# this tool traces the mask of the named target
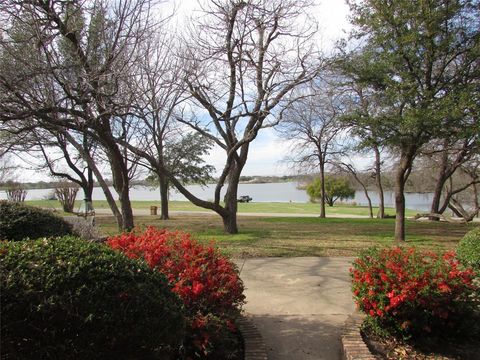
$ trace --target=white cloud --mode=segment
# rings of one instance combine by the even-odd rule
[[[241,175],[247,176],[258,175],[264,176],[273,175],[281,176],[290,173],[288,165],[283,160],[288,154],[289,150],[289,146],[287,142],[279,138],[273,129],[269,128],[261,130],[258,137],[251,144],[249,150],[249,154],[246,165]],[[220,175],[226,160],[226,156],[224,151],[216,146],[204,160],[216,168],[215,176]]]

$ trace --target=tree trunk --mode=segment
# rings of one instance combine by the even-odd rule
[[[122,226],[122,230],[131,231],[134,227],[134,222],[133,213],[129,196],[129,190],[128,185],[124,184],[123,188],[119,195],[119,199],[121,204],[122,217],[123,219]]]
[[[169,218],[169,213],[168,192],[168,181],[167,179],[163,173],[158,173],[159,184],[161,201],[161,212],[160,219],[164,220],[168,220]]]
[[[82,182],[82,189],[84,193],[84,199],[87,201],[92,202],[93,200],[93,192],[94,184],[93,173],[92,169],[88,166],[87,173],[87,181],[86,183]]]
[[[352,166],[348,165],[347,164],[346,168],[352,175],[358,184],[360,184],[364,192],[364,194],[368,202],[369,212],[369,217],[373,219],[373,211],[371,199],[368,193],[368,190],[364,182],[358,177],[357,173]]]
[[[367,187],[363,186],[365,196],[366,196],[368,202],[369,210],[369,217],[372,218],[373,218],[373,212],[371,199],[368,193]],[[378,215],[377,216],[378,218]]]
[[[232,234],[238,233],[237,218],[237,212],[238,208],[237,203],[238,187],[240,172],[238,171],[233,171],[230,173],[229,180],[227,190],[224,198],[225,202],[225,208],[226,212],[222,217],[224,228],[225,233]]]
[[[129,183],[128,170],[125,162],[126,160],[123,155],[114,139],[110,135],[108,132],[104,132],[100,136],[106,151],[112,173],[113,186],[118,194],[121,206],[122,218],[122,230],[127,231],[131,231],[134,227],[133,213],[129,196]]]
[[[108,204],[116,220],[118,226],[120,230],[122,230],[123,222],[123,218],[122,214],[119,210],[110,190],[103,177],[92,158],[89,152],[84,149],[66,130],[63,134],[82,156],[83,159],[85,160],[95,176],[99,184],[102,189],[105,196]]]
[[[405,184],[403,180],[403,174],[399,169],[396,177],[395,194],[396,217],[395,220],[395,241],[400,242],[405,242],[405,207],[404,186]]]
[[[378,146],[374,146],[373,148],[375,153],[375,177],[378,195],[379,197],[379,206],[377,216],[377,218],[385,218],[385,217],[384,194],[381,177],[381,165],[380,152]]]
[[[325,168],[323,161],[320,161],[320,170],[321,186],[320,207],[320,218],[326,218],[326,207],[325,182],[325,175],[324,166]]]
[[[410,173],[412,164],[415,154],[415,147],[410,147],[406,149],[402,149],[400,160],[395,177],[395,204],[396,208],[395,229],[395,242],[405,242],[405,200],[404,191],[406,182]]]
[[[222,217],[224,228],[225,233],[232,234],[237,234],[238,232],[237,219],[237,214],[232,212],[226,215],[222,215]]]
[[[440,214],[444,211],[440,211],[440,205],[441,197],[444,186],[447,179],[446,175],[447,169],[448,155],[446,151],[444,151],[441,156],[440,168],[439,169],[433,194],[432,205],[431,203],[430,213]],[[435,221],[439,221],[439,218],[429,217],[429,220]]]
[[[93,167],[98,182],[103,191],[104,194],[106,198],[108,204],[113,213],[117,223],[119,230],[122,230],[123,222],[123,218],[122,214],[119,210],[117,205],[108,186],[102,176],[100,172],[94,168]]]

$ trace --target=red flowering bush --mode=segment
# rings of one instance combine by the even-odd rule
[[[143,232],[136,231],[109,238],[106,243],[112,248],[120,250],[131,258],[143,258],[148,264],[166,276],[174,292],[183,300],[187,314],[187,338],[185,344],[187,356],[201,358],[206,356],[216,351],[215,344],[222,338],[228,337],[228,332],[235,332],[233,321],[239,314],[245,298],[243,294],[243,285],[235,265],[211,246],[204,246],[194,241],[188,233],[171,231],[149,227]]]
[[[442,255],[427,251],[420,251],[414,248],[405,249],[398,247],[379,250],[375,249],[370,249],[362,253],[359,258],[354,261],[353,266],[350,270],[352,278],[352,288],[356,305],[361,310],[367,314],[367,318],[377,329],[381,329],[389,333],[399,334],[407,338],[415,334],[451,335],[460,330],[459,326],[465,319],[465,315],[472,310],[471,306],[470,295],[474,289],[472,282],[473,276],[473,270],[461,267],[453,252],[448,252]]]

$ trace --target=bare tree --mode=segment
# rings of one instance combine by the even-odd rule
[[[91,203],[94,185],[94,179],[93,172],[83,158],[67,140],[61,131],[49,131],[38,129],[40,130],[33,130],[29,135],[29,142],[26,138],[21,147],[16,147],[16,150],[24,154],[29,154],[38,160],[39,156],[44,159],[44,163],[34,165],[37,171],[46,169],[50,175],[56,178],[64,179],[64,181],[73,183],[82,188],[84,195],[84,200]],[[96,146],[86,134],[77,134],[70,132],[82,146],[85,151],[91,154],[95,154]]]
[[[179,82],[182,62],[178,57],[174,57],[175,39],[169,35],[161,34],[153,34],[150,38],[141,45],[142,57],[136,64],[136,74],[135,81],[131,84],[132,90],[136,95],[132,110],[135,116],[125,117],[119,125],[123,130],[117,141],[138,158],[138,162],[152,173],[158,182],[160,190],[161,206],[161,219],[169,219],[168,204],[168,195],[169,181],[165,173],[165,169],[183,183],[193,181],[202,183],[208,179],[212,167],[205,165],[201,157],[210,149],[211,141],[200,135],[192,136],[192,130],[175,120],[176,109],[185,99],[185,90]]]
[[[0,9],[5,25],[1,52],[8,55],[3,58],[0,78],[1,118],[3,122],[20,121],[24,123],[24,131],[37,127],[56,129],[65,128],[85,133],[100,144],[106,153],[110,164],[114,187],[118,194],[121,206],[121,214],[112,208],[120,228],[130,230],[133,226],[133,216],[129,195],[129,172],[122,149],[117,142],[113,120],[124,115],[131,108],[132,94],[128,93],[128,84],[132,79],[132,69],[139,56],[137,50],[139,45],[151,31],[154,24],[152,15],[154,0],[95,0],[86,2],[78,0],[66,2],[58,0],[21,2],[13,0],[3,1]],[[85,159],[90,167],[91,156],[87,154]],[[29,52],[22,56],[27,44]],[[19,71],[9,71],[17,67]],[[109,202],[111,206],[116,202]]]
[[[472,221],[474,217],[480,213],[480,159],[478,155],[465,164],[460,167],[459,175],[465,179],[459,183],[463,183],[463,186],[457,186],[455,190],[453,190],[453,178],[449,179],[450,186],[446,186],[446,194],[449,198],[448,208],[456,215],[463,218],[466,221]],[[465,209],[466,203],[469,208]]]
[[[349,58],[346,62],[345,59],[338,59],[334,65],[339,75],[337,77],[338,87],[344,92],[345,106],[348,106],[348,115],[342,116],[342,121],[349,129],[351,135],[357,139],[356,150],[361,152],[366,151],[373,151],[375,156],[372,168],[379,199],[379,205],[377,214],[377,218],[385,218],[385,208],[384,193],[382,181],[382,151],[384,148],[381,137],[378,133],[375,121],[370,121],[381,114],[384,110],[383,100],[375,90],[374,86],[366,84],[364,79],[351,71],[351,67],[355,67],[355,58]]]
[[[11,148],[10,135],[4,131],[0,131],[0,185],[8,181],[12,181],[16,170],[19,167],[15,165],[12,159],[11,152]]]
[[[340,121],[344,105],[341,100],[341,96],[334,92],[327,84],[323,82],[319,85],[303,89],[304,97],[292,104],[285,114],[285,118],[279,128],[281,136],[293,143],[292,151],[293,155],[287,160],[295,163],[297,167],[312,168],[319,171],[321,184],[320,205],[320,218],[326,218],[325,203],[325,175],[326,167],[330,159],[342,153],[341,136],[344,129]]]
[[[478,181],[475,176],[469,176],[469,181],[454,184],[453,177],[457,171],[463,169],[468,169],[469,161],[475,162],[475,157],[479,152],[478,134],[475,134],[459,141],[457,136],[433,142],[423,150],[423,158],[426,159],[426,166],[436,171],[434,192],[430,212],[433,214],[442,214],[448,208],[453,196],[467,189]],[[438,220],[438,217],[430,217],[430,220]],[[467,170],[463,173],[468,175]]]
[[[12,161],[8,155],[4,154],[4,155],[0,156],[0,184],[2,184],[10,180],[12,180],[13,175],[17,167],[14,165]]]
[[[339,159],[333,162],[335,167],[341,172],[346,172],[352,175],[356,182],[362,187],[363,191],[368,203],[369,211],[369,217],[373,219],[373,211],[371,198],[370,198],[366,182],[362,180],[361,175],[357,168],[354,166],[353,161],[343,161]]]
[[[25,199],[28,192],[22,185],[22,184],[16,182],[12,182],[6,190],[7,199],[12,202],[24,202]]]
[[[218,178],[213,201],[203,200],[190,193],[181,182],[166,169],[166,174],[177,189],[195,205],[215,211],[222,217],[225,231],[229,233],[237,233],[237,196],[239,179],[248,158],[250,144],[263,128],[275,126],[282,117],[284,109],[298,97],[292,90],[317,76],[319,69],[319,57],[314,48],[312,40],[316,27],[309,17],[310,1],[278,0],[222,0],[208,2],[198,20],[193,20],[193,26],[186,36],[182,57],[185,61],[185,71],[183,79],[188,93],[191,98],[176,118],[213,142],[225,155],[225,164]],[[221,202],[221,190],[226,187],[223,206]]]
[[[60,202],[63,208],[64,212],[71,213],[73,212],[75,203],[76,196],[79,189],[78,185],[74,183],[62,182],[56,186],[54,192],[56,197]]]

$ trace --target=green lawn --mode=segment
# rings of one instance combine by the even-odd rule
[[[174,211],[206,211],[187,202],[173,201],[170,204],[171,220],[163,221],[154,216],[136,216],[135,225],[142,227],[151,225],[190,232],[199,240],[207,243],[214,240],[222,251],[234,257],[251,256],[354,256],[360,250],[374,245],[385,246],[393,243],[394,219],[372,219],[334,218],[321,219],[317,217],[298,217],[302,214],[318,214],[319,205],[308,203],[239,203],[239,235],[224,235],[221,219],[215,214],[181,214]],[[437,249],[454,249],[461,237],[474,225],[454,224],[442,222],[407,221],[407,245],[414,245],[422,248]],[[359,206],[338,205],[327,209],[327,216],[341,215],[368,215],[368,208]],[[119,233],[112,216],[99,215],[96,219],[102,232],[107,235]],[[153,205],[159,206],[159,202],[147,201],[133,201],[132,208],[147,210]],[[29,204],[46,208],[58,208],[60,204],[56,201],[28,201]],[[95,209],[108,209],[107,201],[94,201]],[[297,217],[271,217],[269,213],[295,214]],[[259,213],[263,216],[240,216],[244,213]],[[406,216],[412,216],[418,212],[408,210]],[[393,215],[393,209],[387,209],[387,213]],[[77,203],[76,210],[81,205]]]
[[[372,246],[385,246],[393,243],[394,219],[356,219],[284,217],[255,217],[239,216],[238,224],[240,233],[235,235],[228,235],[223,233],[221,220],[218,216],[198,215],[174,215],[171,220],[164,221],[152,216],[146,216],[136,217],[135,222],[137,226],[142,227],[151,225],[176,230],[183,230],[191,233],[200,241],[206,243],[214,241],[223,252],[234,257],[281,256],[355,256],[359,250]],[[464,234],[471,229],[474,225],[454,224],[442,222],[407,221],[407,246],[414,245],[421,248],[438,250],[453,249]],[[112,217],[97,217],[97,223],[105,234],[111,235],[118,232]]]
[[[269,214],[267,213],[315,214],[319,213],[319,204],[309,203],[292,203],[294,202],[281,203],[271,202],[267,203],[239,203],[239,213],[256,213]],[[345,205],[336,205],[326,209],[327,215],[341,214],[342,215],[363,215],[368,216],[368,207],[363,206]],[[171,201],[169,207],[170,211],[207,211],[207,210],[196,206],[189,202],[183,201]],[[55,200],[35,200],[26,202],[29,204],[46,208],[60,208],[59,202]],[[135,209],[142,209],[146,210],[152,206],[160,206],[159,201],[132,201],[132,207]],[[106,201],[94,201],[94,209],[109,209],[108,205]],[[419,211],[407,210],[406,215],[411,217]],[[393,208],[387,208],[386,213],[393,216],[395,212]],[[77,202],[74,210],[79,210],[81,202]],[[376,215],[377,208],[374,208],[374,215]]]

